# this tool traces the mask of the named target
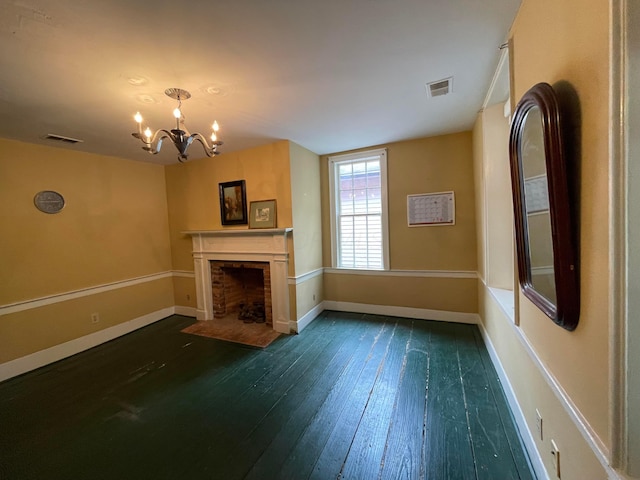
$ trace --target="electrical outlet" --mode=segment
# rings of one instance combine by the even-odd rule
[[[91,316],[91,323],[97,323],[101,320],[100,319],[99,313],[92,313]]]
[[[188,293],[186,296],[187,301],[189,301],[191,297],[190,296]]]
[[[539,439],[542,441],[543,439],[543,420],[541,415],[538,409],[537,408],[535,412],[536,414],[536,427],[538,434]]]
[[[560,456],[560,452],[554,440],[552,438],[551,443],[551,452],[553,459],[553,466],[556,474],[556,478],[560,479],[561,477],[561,469]]]

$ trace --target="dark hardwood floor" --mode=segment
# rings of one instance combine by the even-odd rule
[[[529,479],[534,477],[487,352],[476,326],[326,311],[298,336],[282,336],[264,350],[181,333],[194,319],[174,316],[86,352],[0,384],[0,479],[346,479]]]

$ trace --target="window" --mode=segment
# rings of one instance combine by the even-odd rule
[[[353,154],[329,157],[329,167],[331,202],[331,221],[333,266],[340,268],[381,270],[389,268],[388,257],[387,189],[386,164],[386,150],[381,149]]]

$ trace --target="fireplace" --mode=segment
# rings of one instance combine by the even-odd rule
[[[214,318],[222,318],[233,316],[247,323],[265,323],[272,326],[272,313],[270,267],[268,262],[245,262],[211,261],[211,272],[213,311]]]
[[[262,291],[264,297],[265,323],[271,323],[273,329],[282,333],[290,333],[288,271],[288,255],[287,236],[293,229],[253,229],[237,230],[233,229],[218,231],[190,231],[185,233],[192,237],[197,303],[196,316],[198,320],[213,320],[229,310],[239,308],[240,300],[233,294],[227,299],[227,291],[216,285],[217,280],[225,280],[219,276],[234,278],[239,274],[242,280],[230,280],[241,283],[253,282],[261,272],[263,284]],[[246,305],[258,301],[255,297],[260,287],[252,288],[252,293],[242,301]],[[244,268],[244,274],[232,273],[233,268]]]

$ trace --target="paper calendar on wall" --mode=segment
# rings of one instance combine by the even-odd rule
[[[407,195],[407,217],[409,226],[424,226],[455,225],[455,208],[454,191],[425,194]]]

